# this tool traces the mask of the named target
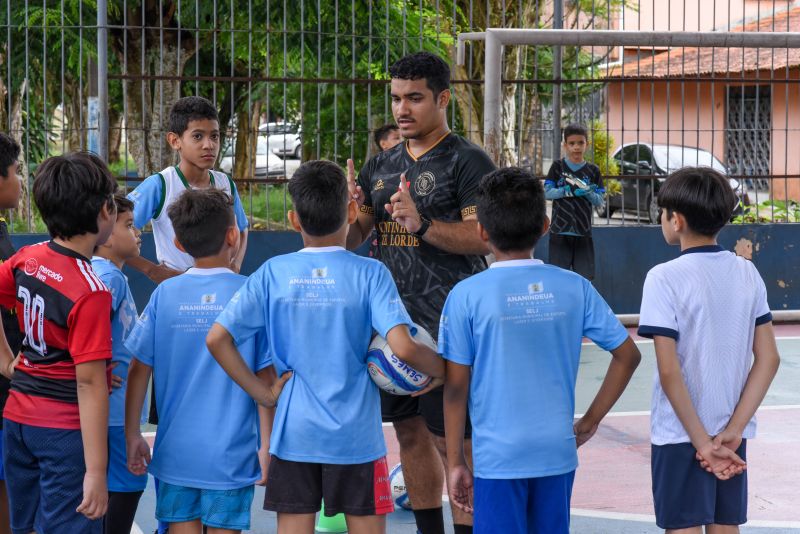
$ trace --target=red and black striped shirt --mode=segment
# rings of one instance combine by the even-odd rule
[[[10,393],[3,415],[10,420],[34,426],[65,429],[80,429],[75,366],[87,362],[97,360],[110,360],[112,346],[110,320],[111,294],[92,269],[90,259],[51,241],[23,248],[0,266],[0,306],[15,307],[20,327],[25,336],[21,350],[22,357],[15,370]]]

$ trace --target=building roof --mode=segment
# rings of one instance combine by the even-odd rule
[[[690,76],[738,74],[766,69],[775,70],[800,66],[800,49],[731,48],[688,47],[673,49],[653,55],[627,60],[609,70],[607,77],[624,77],[669,78]],[[800,7],[795,7],[731,29],[732,32],[800,32]],[[641,48],[641,52],[647,52],[648,48]]]

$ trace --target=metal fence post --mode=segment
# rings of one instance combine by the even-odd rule
[[[98,121],[98,154],[104,161],[108,161],[109,120],[108,115],[108,60],[107,56],[108,46],[107,5],[107,0],[97,0],[97,68],[98,110],[99,114]]]
[[[488,154],[495,163],[499,165],[501,161],[502,142],[501,119],[502,46],[501,42],[491,30],[487,30],[485,36],[485,76],[486,80],[484,98],[484,146]]]
[[[552,106],[553,112],[553,150],[552,157],[554,161],[560,159],[561,149],[561,118],[562,96],[562,88],[561,81],[562,77],[563,49],[561,45],[553,46],[553,72],[552,76],[554,81]],[[554,0],[554,10],[553,29],[563,29],[563,0]]]

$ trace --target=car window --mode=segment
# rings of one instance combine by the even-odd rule
[[[688,166],[709,166],[723,173],[727,171],[724,165],[708,151],[691,147],[657,145],[653,147],[655,158],[659,166],[669,172]]]

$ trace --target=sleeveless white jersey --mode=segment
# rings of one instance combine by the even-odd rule
[[[174,243],[175,233],[167,212],[168,207],[186,190],[191,187],[179,173],[175,167],[169,167],[158,173],[163,180],[163,201],[151,221],[157,257],[159,261],[176,270],[184,271],[194,266],[194,259],[188,254],[179,250]],[[223,191],[232,197],[232,187],[230,178],[222,172],[210,170],[210,186]]]

